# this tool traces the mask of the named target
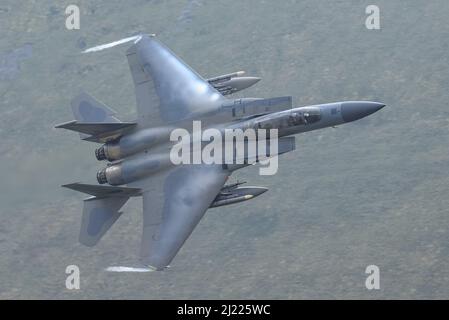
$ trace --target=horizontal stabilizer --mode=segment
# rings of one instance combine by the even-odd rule
[[[103,143],[116,138],[122,135],[124,131],[128,130],[134,127],[137,124],[133,122],[122,122],[114,116],[116,112],[104,104],[98,101],[87,93],[83,92],[74,98],[71,102],[71,107],[75,120],[64,123],[56,126],[56,128],[62,128],[74,131],[79,133],[81,139],[88,141]]]
[[[78,183],[73,183],[62,186],[70,189],[94,196],[84,200],[83,214],[79,238],[79,242],[87,246],[95,246],[99,241],[121,215],[120,208],[127,202],[130,197],[141,195],[141,190],[137,188],[93,185]]]
[[[137,196],[141,195],[141,189],[137,188],[123,187],[112,186],[98,185],[94,185],[79,183],[71,183],[73,184],[68,184],[61,186],[67,188],[94,196],[97,198],[118,197],[130,197]]]
[[[85,135],[82,139],[84,140],[96,142],[102,142],[121,136],[126,131],[134,127],[137,124],[134,122],[117,122],[113,123],[97,122],[85,123],[87,122],[79,122],[75,120],[60,124],[55,127],[57,128],[62,128],[70,130],[81,133]]]

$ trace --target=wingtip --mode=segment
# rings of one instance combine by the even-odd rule
[[[80,184],[80,182],[73,182],[75,183],[70,183],[61,185],[61,187],[71,189],[75,186]]]
[[[61,128],[65,129],[67,125],[73,124],[77,122],[77,120],[73,120],[69,121],[55,125],[54,128]]]

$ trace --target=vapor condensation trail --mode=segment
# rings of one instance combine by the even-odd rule
[[[89,48],[81,52],[83,53],[87,53],[101,51],[105,49],[111,48],[118,45],[123,44],[128,42],[133,41],[136,43],[140,40],[142,36],[140,35],[135,36],[126,38],[116,41],[113,42],[100,45],[90,48]]]
[[[105,271],[112,272],[151,272],[155,270],[148,268],[140,268],[121,266],[110,266],[105,269]]]

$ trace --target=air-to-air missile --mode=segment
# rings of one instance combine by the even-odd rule
[[[207,79],[208,82],[223,95],[228,95],[242,90],[248,88],[253,85],[260,81],[261,79],[257,77],[242,77],[246,73],[243,71],[239,71],[232,73],[223,75]]]
[[[262,187],[241,187],[239,186],[247,182],[236,182],[238,183],[231,184],[223,187],[220,192],[214,200],[210,206],[210,208],[222,206],[236,203],[252,199],[262,194],[269,189]]]

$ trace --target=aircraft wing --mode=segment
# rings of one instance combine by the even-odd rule
[[[169,264],[192,232],[223,186],[230,172],[225,170],[219,165],[186,165],[175,167],[150,178],[132,183],[129,186],[142,188],[143,204],[143,231],[141,249],[141,256],[143,263],[160,271]]]
[[[153,36],[149,35],[143,35],[127,50],[127,56],[130,69],[134,81],[138,117],[137,122],[140,128],[153,127],[192,118],[219,108],[224,97],[211,85]]]

